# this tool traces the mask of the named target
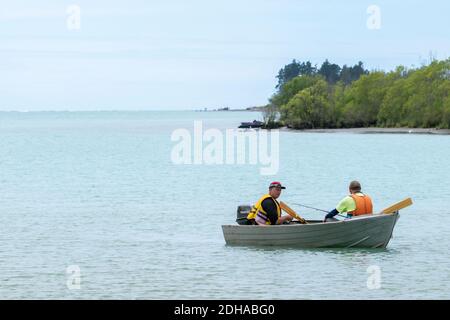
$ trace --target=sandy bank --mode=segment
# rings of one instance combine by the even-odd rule
[[[421,128],[380,128],[376,127],[364,128],[353,128],[331,129],[306,129],[302,130],[292,129],[284,127],[279,129],[282,131],[300,132],[319,133],[347,133],[370,134],[429,134],[446,135],[450,135],[450,129]]]

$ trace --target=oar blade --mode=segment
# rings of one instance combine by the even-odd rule
[[[413,204],[412,200],[411,198],[407,198],[403,200],[390,206],[391,207],[385,208],[385,209],[380,212],[384,214],[389,214],[400,210]]]

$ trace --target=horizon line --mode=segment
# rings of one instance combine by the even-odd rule
[[[227,110],[223,110],[223,108],[204,108],[202,109],[164,109],[166,110],[160,109],[132,109],[128,110],[126,109],[101,109],[93,110],[85,109],[63,110],[49,110],[51,109],[45,110],[46,109],[40,110],[1,110],[0,108],[0,113],[27,113],[50,112],[168,112],[191,111],[200,112],[215,111],[217,112],[222,111],[226,112],[233,111],[255,111],[253,110],[248,110],[245,108],[231,108]]]

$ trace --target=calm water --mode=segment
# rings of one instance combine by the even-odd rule
[[[193,120],[204,120],[204,127],[234,128],[241,122],[260,118],[260,114],[246,112],[87,112],[82,113],[44,112],[40,113],[0,113],[0,298],[132,299],[359,299],[450,298],[450,259],[448,251],[450,243],[450,136],[382,134],[357,134],[280,132],[280,171],[274,176],[261,176],[258,165],[174,165],[171,160],[171,133],[177,128],[193,129]],[[280,198],[288,203],[298,202],[329,210],[347,191],[348,181],[359,179],[367,193],[372,194],[377,211],[406,197],[412,197],[415,204],[402,212],[387,250],[318,250],[243,248],[225,246],[220,225],[234,223],[236,206],[242,203],[251,203],[264,193],[270,181],[277,180],[288,186]],[[381,268],[381,289],[369,289],[367,268],[374,265]],[[67,268],[74,265],[80,268],[81,289],[69,289]],[[291,206],[308,218],[322,218],[323,214]],[[266,279],[256,280],[255,274],[267,274]]]

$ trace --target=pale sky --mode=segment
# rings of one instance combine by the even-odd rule
[[[274,90],[278,70],[293,59],[321,64],[326,58],[337,64],[354,64],[361,60],[367,68],[389,70],[398,65],[419,66],[430,58],[430,53],[439,60],[450,57],[450,2],[433,0],[423,1],[405,1],[385,0],[381,1],[347,0],[337,1],[251,0],[247,1],[179,0],[158,1],[130,0],[125,1],[105,0],[88,1],[44,0],[0,0],[0,110],[154,110],[216,108],[226,107],[239,108],[265,104]],[[372,4],[380,9],[380,29],[369,29],[367,23],[372,14],[367,11]],[[75,20],[67,11],[72,4],[80,8],[80,30],[72,30],[67,27]]]

